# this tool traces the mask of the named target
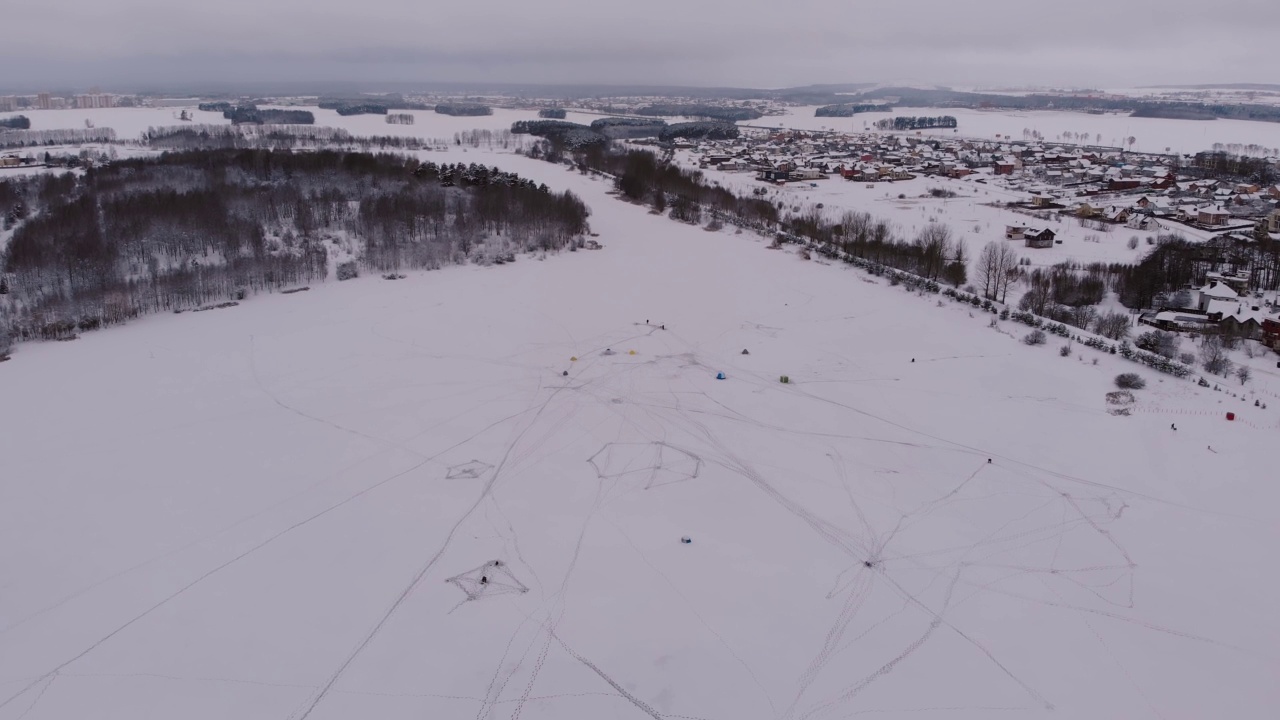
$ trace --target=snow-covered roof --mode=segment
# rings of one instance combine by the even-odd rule
[[[1204,296],[1216,299],[1223,299],[1234,300],[1240,297],[1235,291],[1225,284],[1214,281],[1207,284],[1198,290]]]
[[[1203,323],[1207,322],[1207,318],[1199,315],[1189,314],[1179,311],[1170,310],[1158,312],[1155,316],[1156,321],[1183,323]]]

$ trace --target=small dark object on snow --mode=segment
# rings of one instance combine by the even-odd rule
[[[748,350],[747,349],[743,349],[741,353],[743,355],[748,355],[750,354]]]
[[[865,562],[864,560],[864,566],[868,567],[869,568],[874,567],[874,562],[870,560],[866,560]]]
[[[494,560],[492,564],[496,567],[502,565],[502,564],[500,560]]]
[[[563,371],[562,372],[562,376],[568,376],[568,374],[567,370]]]
[[[1177,431],[1176,425],[1177,424],[1171,424],[1171,430]]]
[[[480,580],[480,584],[484,585],[487,584],[487,576],[482,576]]]
[[[686,536],[684,536],[680,540],[682,544],[691,544],[692,541],[690,537]]]
[[[990,457],[987,461],[988,464],[990,464],[992,463],[992,459]]]
[[[913,363],[915,362],[915,358],[912,358],[911,361]]]
[[[723,380],[727,378],[723,372],[718,372],[715,377],[718,380]]]
[[[665,324],[661,325],[660,324],[660,329],[665,330]]]

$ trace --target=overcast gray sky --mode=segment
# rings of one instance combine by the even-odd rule
[[[642,0],[622,3],[606,0],[219,0],[210,3],[175,0],[10,0],[0,12],[9,31],[0,47],[0,87],[70,86],[260,80],[429,81],[567,83],[633,83],[773,87],[836,82],[903,82],[985,86],[1008,85],[1119,87],[1141,84],[1208,82],[1280,82],[1274,55],[1280,23],[1280,0],[920,0],[864,2],[860,0]]]

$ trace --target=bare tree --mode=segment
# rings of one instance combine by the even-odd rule
[[[991,241],[983,248],[976,263],[976,278],[983,288],[983,298],[1003,302],[1009,288],[1017,277],[1017,255],[1005,242]]]
[[[919,254],[920,270],[920,275],[932,280],[937,280],[945,268],[952,246],[951,233],[949,227],[940,223],[933,222],[926,225],[915,239],[915,244]]]
[[[1240,365],[1236,371],[1236,377],[1240,380],[1242,385],[1246,384],[1251,378],[1251,371],[1249,367],[1245,365]]]
[[[975,266],[976,280],[982,287],[982,294],[984,298],[991,299],[995,296],[993,288],[996,286],[998,278],[997,261],[998,244],[993,241],[984,246],[980,253]]]
[[[1098,334],[1113,340],[1122,340],[1129,335],[1130,319],[1124,312],[1111,312],[1097,317],[1094,327]]]
[[[1206,335],[1202,341],[1200,349],[1201,360],[1205,370],[1210,373],[1226,376],[1231,372],[1232,364],[1225,346],[1221,338],[1215,335]]]
[[[1097,310],[1091,306],[1085,305],[1083,306],[1070,307],[1066,312],[1066,321],[1073,326],[1083,329],[1087,329],[1093,325],[1098,316]]]

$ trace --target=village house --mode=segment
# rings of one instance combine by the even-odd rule
[[[1198,289],[1198,307],[1201,312],[1208,313],[1212,304],[1221,302],[1234,303],[1240,298],[1239,294],[1225,283],[1215,279],[1210,279],[1206,285]]]
[[[1024,241],[1025,247],[1031,248],[1042,249],[1052,248],[1054,244],[1056,235],[1052,230],[1046,229],[1042,230],[1032,229],[1027,229],[1024,234]]]
[[[1022,240],[1025,238],[1026,226],[1008,225],[1006,229],[1005,239],[1010,240]]]
[[[1228,307],[1219,306],[1213,309],[1208,315],[1211,322],[1216,322],[1220,332],[1238,337],[1253,339],[1259,339],[1263,337],[1263,322],[1269,319],[1260,306],[1242,302],[1238,303],[1227,303]]]
[[[1113,206],[1107,208],[1102,214],[1105,219],[1113,223],[1121,224],[1127,222],[1131,214],[1129,209],[1117,206]]]
[[[1203,225],[1209,226],[1226,225],[1230,217],[1230,213],[1224,208],[1220,206],[1209,206],[1211,207],[1200,208],[1197,212],[1196,218],[1197,222]]]
[[[1166,331],[1175,332],[1182,331],[1203,333],[1212,330],[1212,326],[1206,315],[1193,310],[1163,310],[1152,315],[1143,314],[1138,321]]]
[[[1217,283],[1225,285],[1242,297],[1247,294],[1250,283],[1250,278],[1247,272],[1232,273],[1211,271],[1206,273],[1206,284]]]

